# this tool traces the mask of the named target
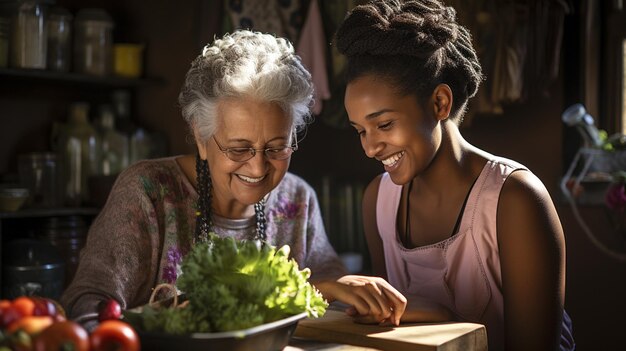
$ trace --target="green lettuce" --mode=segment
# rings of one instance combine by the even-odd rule
[[[171,334],[187,334],[195,332],[215,332],[245,329],[304,312],[310,317],[319,317],[324,314],[328,305],[319,291],[308,282],[311,271],[307,268],[300,270],[296,261],[289,258],[290,246],[284,246],[278,249],[268,244],[262,245],[257,241],[240,241],[229,237],[223,238],[212,235],[208,242],[197,244],[183,260],[181,266],[182,275],[177,279],[177,287],[184,292],[189,301],[189,306],[182,308],[158,308],[146,307],[141,314],[141,329],[152,332],[165,332]]]

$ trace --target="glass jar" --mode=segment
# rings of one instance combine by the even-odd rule
[[[88,183],[87,183],[90,176],[97,173],[99,163],[100,147],[96,131],[90,123],[88,118],[89,110],[89,106],[87,103],[77,102],[70,107],[70,111],[68,122],[59,133],[58,140],[58,148],[59,156],[62,161],[62,169],[63,195],[65,205],[73,207],[77,206],[81,206],[87,203],[89,198]]]
[[[70,66],[71,48],[72,16],[68,10],[60,7],[53,7],[50,11],[48,19],[48,37],[47,60],[47,67],[51,70],[65,72],[69,71]]]
[[[18,0],[16,3],[16,8],[12,18],[11,62],[11,66],[18,68],[25,68],[46,69],[47,43],[47,18],[48,4],[52,1],[42,0]]]
[[[62,197],[60,177],[60,168],[57,159],[57,155],[52,152],[36,153],[20,154],[18,157],[18,172],[21,184],[30,190],[29,204],[31,207],[44,208],[50,208],[62,206]]]
[[[124,168],[128,166],[129,150],[129,139],[123,134],[115,129],[115,116],[111,105],[102,105],[100,108],[100,115],[98,121],[99,126],[98,130],[101,141],[101,160],[99,168],[99,174],[106,176],[119,174]]]
[[[77,73],[101,76],[105,76],[111,74],[113,65],[112,63],[113,53],[113,30],[114,24],[108,13],[104,9],[88,8],[79,10],[76,16],[75,23],[74,67]]]
[[[80,253],[84,246],[86,241],[88,230],[88,225],[85,219],[80,216],[71,215],[69,216],[51,217],[44,219],[43,225],[38,234],[38,238],[44,242],[52,244],[58,251],[65,265],[65,288],[73,280],[79,263]]]

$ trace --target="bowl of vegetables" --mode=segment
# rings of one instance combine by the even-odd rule
[[[186,351],[201,350],[281,350],[286,346],[297,325],[298,321],[307,317],[321,317],[329,306],[318,290],[308,282],[310,272],[309,268],[299,269],[297,262],[289,257],[289,246],[279,248],[257,241],[237,240],[229,237],[223,238],[211,235],[209,242],[197,244],[183,260],[179,268],[182,274],[178,278],[172,299],[165,303],[152,301],[144,307],[124,311],[124,318],[138,331],[143,348],[154,350],[168,350],[182,348]],[[179,295],[178,290],[185,292]]]

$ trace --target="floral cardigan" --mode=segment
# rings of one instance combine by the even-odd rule
[[[136,307],[147,303],[154,287],[161,283],[175,283],[178,275],[177,266],[193,245],[198,194],[179,166],[174,157],[141,161],[133,165],[120,174],[103,209],[91,225],[86,244],[80,255],[80,261],[75,277],[61,299],[61,303],[66,309],[70,318],[78,320],[90,329],[94,326],[98,303],[109,298],[117,299],[123,309]],[[308,266],[312,272],[312,279],[336,278],[346,273],[345,269],[327,238],[315,192],[303,179],[288,172],[281,182],[269,195],[265,209],[267,220],[267,241],[276,246],[290,245],[291,255],[299,264],[301,269]],[[222,236],[228,235],[240,239],[251,238],[255,230],[255,218],[232,220],[213,215],[213,231]]]

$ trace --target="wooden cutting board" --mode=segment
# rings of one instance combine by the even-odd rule
[[[415,351],[472,351],[476,350],[487,351],[487,339],[485,327],[480,324],[455,322],[403,324],[397,327],[389,327],[374,325],[366,325],[354,323],[343,311],[327,310],[325,315],[321,318],[315,319],[304,319],[299,322],[294,336],[302,338],[376,348],[381,350],[400,351],[408,350]]]

